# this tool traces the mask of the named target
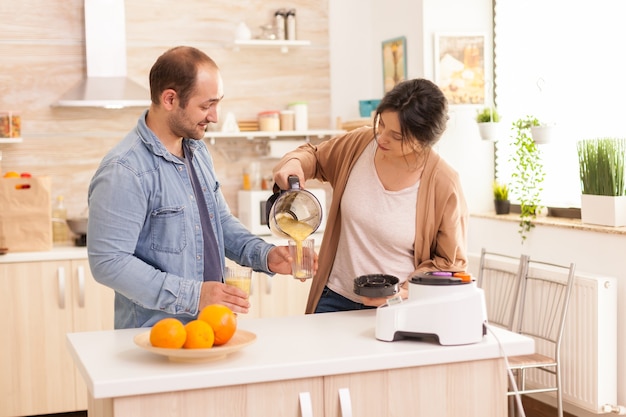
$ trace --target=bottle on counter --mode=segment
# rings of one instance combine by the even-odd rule
[[[275,12],[274,17],[274,22],[276,37],[277,40],[285,40],[285,29],[286,9],[280,9]]]
[[[286,40],[297,40],[296,33],[296,9],[289,9],[286,14],[285,21],[286,19]]]
[[[67,223],[67,212],[66,208],[64,204],[64,196],[57,196],[56,200],[55,205],[52,210],[52,219],[53,239],[53,243],[66,243],[69,238],[69,233]]]

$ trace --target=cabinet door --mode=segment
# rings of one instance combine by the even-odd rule
[[[70,294],[73,310],[73,332],[109,330],[114,329],[114,291],[110,288],[96,282],[90,271],[88,260],[72,260],[71,265],[72,279],[71,294]],[[85,383],[76,366],[73,366],[76,382],[76,401],[73,410],[86,410],[88,406],[88,392]]]
[[[110,288],[103,285],[95,281],[90,271],[88,260],[72,260],[72,279],[73,285],[71,297],[74,310],[74,332],[88,331],[111,330],[114,328],[114,291]]]
[[[329,417],[370,415],[375,416],[429,416],[452,417],[464,416],[473,417],[500,417],[506,414],[506,396],[507,386],[505,366],[502,359],[487,360],[426,366],[324,377],[325,403],[325,416]]]
[[[175,392],[170,392],[140,396],[121,397],[113,400],[112,413],[104,413],[100,415],[108,416],[120,416],[151,417],[163,414],[164,410],[176,410],[175,415],[190,417],[218,416],[223,417],[257,417],[261,416],[284,417],[324,417],[323,377],[311,378],[214,388]],[[92,413],[97,417],[101,414]]]
[[[0,264],[0,315],[3,319],[0,357],[0,416],[33,415],[75,410],[76,396],[76,382],[73,362],[66,347],[66,333],[73,331],[71,291],[71,265],[69,261],[55,262],[37,262]]]
[[[265,274],[259,273],[258,281],[262,283],[261,294],[261,317],[272,317],[301,315],[305,313],[306,304],[312,280],[307,280],[303,282],[290,275],[277,274],[272,277]]]

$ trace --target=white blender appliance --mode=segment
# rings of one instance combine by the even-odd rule
[[[460,345],[476,343],[481,341],[486,332],[487,315],[483,290],[477,287],[470,274],[441,271],[434,271],[420,274],[409,279],[409,295],[407,300],[393,298],[376,310],[376,338],[383,341],[391,341],[413,337],[435,337],[441,345]]]

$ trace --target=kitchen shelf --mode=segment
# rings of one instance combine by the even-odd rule
[[[346,130],[329,130],[317,130],[295,131],[252,131],[230,132],[206,132],[204,138],[209,140],[213,145],[215,140],[215,139],[228,138],[244,138],[250,140],[257,138],[279,139],[284,138],[302,138],[307,141],[314,137],[317,138],[322,138],[328,136],[334,136],[346,132]]]
[[[235,40],[234,45],[237,52],[241,48],[274,48],[278,47],[282,53],[287,53],[290,47],[299,47],[308,46],[312,43],[307,40]]]
[[[22,137],[17,137],[15,138],[0,138],[0,144],[19,143],[20,143],[23,141]]]

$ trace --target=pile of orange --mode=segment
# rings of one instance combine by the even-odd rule
[[[185,325],[179,320],[174,318],[166,318],[159,321],[150,329],[150,344],[155,347],[178,349],[183,348],[190,349],[209,348],[227,343],[236,332],[237,322],[235,313],[226,306],[218,304],[213,304],[202,309],[197,319],[190,322]]]

